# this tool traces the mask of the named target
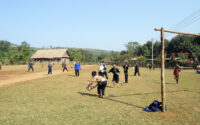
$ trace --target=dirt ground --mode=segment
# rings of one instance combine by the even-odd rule
[[[51,77],[52,75],[48,75],[46,70],[44,73],[44,71],[38,72],[26,72],[26,69],[23,70],[25,71],[0,71],[0,87],[2,87],[8,85],[17,83],[31,80],[38,79],[46,77]],[[58,70],[53,70],[53,75],[59,75],[59,74],[68,73],[67,71],[63,72],[61,68],[60,70],[56,69]],[[96,66],[88,65],[84,65],[83,67],[82,65],[82,70],[85,70],[94,68]],[[71,68],[70,67],[69,72],[73,72],[75,71]]]

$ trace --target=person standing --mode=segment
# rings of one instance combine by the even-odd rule
[[[103,78],[105,75],[106,79],[108,79],[107,71],[107,67],[105,62],[103,62]]]
[[[124,63],[126,64],[123,66],[125,78],[125,83],[128,83],[128,70],[129,66],[128,68],[128,63]]]
[[[94,78],[88,86],[92,86],[92,85],[95,81],[97,84],[91,88],[94,89],[96,87],[97,87],[98,97],[100,98],[104,98],[105,90],[105,89],[107,85],[107,81],[104,77],[97,75],[96,71],[93,71],[92,74],[93,79]]]
[[[63,72],[66,70],[68,73],[68,70],[66,62],[64,62],[63,65]]]
[[[140,77],[139,66],[137,62],[136,61],[135,70],[134,76],[136,76],[137,73]]]
[[[98,70],[98,75],[103,77],[104,68],[103,65],[102,61],[99,65]]]
[[[174,69],[174,73],[172,74],[174,74],[174,78],[175,78],[177,85],[179,81],[179,73],[181,70],[180,66],[179,66],[177,62]]]
[[[119,75],[120,71],[116,66],[116,64],[113,64],[113,66],[109,71],[108,73],[112,72],[113,74],[113,81],[112,79],[113,82],[114,88],[116,84],[119,83]],[[121,83],[120,83],[121,85],[123,84]]]
[[[48,74],[51,74],[52,76],[52,64],[50,62],[48,65]]]
[[[74,67],[75,72],[75,76],[78,76],[79,77],[80,72],[78,71],[82,69],[81,68],[79,61],[77,60]]]
[[[31,60],[28,65],[29,69],[28,67],[28,72],[29,72],[31,68],[33,73],[34,71],[33,64]]]

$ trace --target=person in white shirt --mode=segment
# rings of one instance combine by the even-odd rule
[[[98,70],[98,75],[103,77],[104,67],[102,61],[99,65]]]

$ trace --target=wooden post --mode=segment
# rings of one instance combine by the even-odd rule
[[[153,38],[152,40],[152,70],[153,68]]]
[[[162,107],[162,112],[165,112],[165,51],[164,36],[164,28],[161,28],[161,43],[162,47],[161,54],[161,93]]]
[[[164,38],[164,32],[174,33],[178,34],[189,35],[196,36],[200,36],[200,34],[190,33],[181,32],[166,30],[163,29],[165,28],[157,29],[156,28],[153,30],[157,31],[161,31],[161,40],[162,48],[161,55],[162,53],[161,60],[161,92],[162,108],[162,112],[165,112],[165,53]]]

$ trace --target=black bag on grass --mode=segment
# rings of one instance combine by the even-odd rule
[[[156,100],[154,100],[150,105],[143,109],[144,111],[151,112],[161,112],[162,110],[162,102],[160,102]],[[165,106],[166,111],[167,109],[167,107]]]

